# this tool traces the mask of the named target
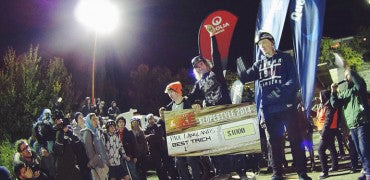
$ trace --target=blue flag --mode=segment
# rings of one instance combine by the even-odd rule
[[[296,61],[297,66],[297,70],[301,87],[302,99],[304,106],[306,110],[306,116],[308,117],[310,112],[314,90],[315,81],[318,57],[320,52],[320,47],[323,25],[326,1],[327,0],[292,0],[290,6],[288,16],[289,14],[290,18],[293,35],[294,54]]]
[[[278,49],[282,31],[284,26],[286,16],[289,4],[289,0],[262,0],[259,9],[257,17],[256,26],[255,37],[257,40],[259,32],[267,32],[271,34],[274,38],[275,42],[275,48]],[[259,82],[255,80],[255,97],[258,113],[259,118],[259,114],[260,102],[261,98],[259,90]],[[261,57],[262,54],[259,49],[257,45],[255,47],[255,61],[258,61]]]

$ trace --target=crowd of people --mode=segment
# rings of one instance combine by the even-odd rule
[[[175,81],[164,88],[172,102],[159,110],[159,120],[152,113],[146,116],[147,126],[143,128],[139,117],[135,116],[127,120],[121,113],[116,102],[112,100],[110,108],[106,110],[104,101],[98,100],[93,104],[88,96],[80,111],[75,113],[73,117],[64,114],[57,102],[52,109],[45,109],[32,127],[33,133],[29,140],[21,139],[16,142],[17,152],[14,157],[14,174],[19,179],[123,179],[142,180],[147,178],[148,169],[154,169],[158,178],[162,180],[172,179],[194,180],[207,179],[229,179],[232,172],[237,172],[241,179],[246,179],[246,170],[251,169],[258,172],[258,167],[254,168],[251,164],[257,164],[248,160],[246,154],[232,155],[177,157],[169,156],[167,146],[163,111],[175,111],[192,108],[197,109],[210,106],[231,104],[228,88],[224,77],[214,29],[210,27],[205,27],[211,36],[212,59],[208,60],[199,55],[191,60],[196,80],[193,91],[186,96],[182,92],[182,84]],[[268,167],[272,172],[272,180],[283,180],[284,172],[288,165],[285,156],[285,137],[288,136],[293,157],[293,163],[299,179],[304,180],[312,179],[307,175],[307,165],[305,147],[310,153],[311,169],[315,166],[312,138],[313,127],[316,126],[321,135],[318,152],[322,170],[321,179],[328,177],[330,172],[338,170],[338,155],[334,142],[335,137],[339,137],[340,156],[344,155],[343,144],[351,155],[351,172],[356,172],[362,169],[361,179],[369,179],[369,126],[366,85],[363,79],[354,71],[349,69],[346,72],[347,88],[339,93],[335,83],[331,86],[331,90],[321,91],[316,107],[311,112],[315,122],[305,116],[306,112],[298,98],[299,88],[295,65],[290,55],[284,53],[274,48],[274,38],[268,33],[264,32],[259,34],[257,44],[264,56],[251,67],[238,73],[242,82],[258,81],[261,100],[258,117],[261,125],[261,144],[265,146],[259,159],[265,158],[268,162]],[[328,168],[327,156],[324,152],[329,148],[331,159],[331,168]],[[358,164],[358,156],[362,164],[362,168]]]

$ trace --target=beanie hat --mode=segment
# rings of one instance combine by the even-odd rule
[[[174,82],[173,82],[167,85],[165,91],[165,93],[168,93],[168,90],[172,90],[181,95],[182,95],[182,86],[180,82],[178,81]]]
[[[269,40],[274,44],[274,38],[270,33],[266,32],[260,32],[258,35],[258,40],[257,38],[256,44],[258,44],[258,42],[264,39],[268,39]]]

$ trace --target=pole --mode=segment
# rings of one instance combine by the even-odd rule
[[[94,40],[93,54],[92,69],[92,93],[91,104],[94,105],[95,105],[95,87],[94,89],[95,85],[95,68],[96,52],[97,36],[97,31],[95,31]]]

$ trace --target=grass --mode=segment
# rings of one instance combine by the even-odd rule
[[[9,170],[10,174],[13,174],[13,155],[15,154],[16,150],[13,145],[13,144],[8,141],[9,140],[5,140],[1,142],[0,143],[0,165],[3,166],[4,166]]]

